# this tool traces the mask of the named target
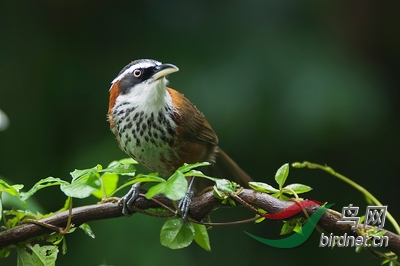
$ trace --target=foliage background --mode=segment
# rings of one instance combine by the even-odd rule
[[[327,164],[365,186],[385,204],[396,218],[400,218],[398,201],[400,150],[399,65],[400,61],[399,2],[352,1],[195,1],[86,1],[0,1],[0,107],[10,118],[10,127],[0,134],[0,175],[15,183],[24,183],[27,189],[42,177],[53,176],[69,180],[69,172],[76,168],[88,168],[100,163],[105,165],[112,160],[126,157],[119,149],[106,121],[109,83],[125,65],[136,58],[152,58],[177,65],[181,70],[170,77],[172,87],[182,92],[203,111],[220,138],[220,144],[254,179],[272,184],[274,173],[283,163],[306,160]],[[257,225],[213,228],[210,233],[213,251],[209,254],[195,245],[180,251],[169,250],[159,245],[159,231],[163,220],[135,215],[131,218],[100,221],[91,223],[97,239],[92,240],[80,232],[68,236],[68,253],[57,260],[59,265],[78,263],[82,265],[171,265],[175,264],[208,265],[231,264],[308,265],[310,261],[322,261],[326,265],[371,263],[372,255],[357,255],[352,248],[318,248],[319,237],[317,233],[299,248],[285,250],[272,248],[259,243],[244,234],[243,230],[268,238],[278,238],[280,223],[270,221]],[[337,210],[350,203],[359,206],[362,214],[366,205],[362,197],[350,188],[322,172],[292,169],[288,182],[301,182],[315,187],[308,198],[336,203]],[[43,212],[56,211],[64,204],[64,196],[55,187],[37,194],[36,200]],[[227,221],[248,217],[248,212],[222,209],[212,218]],[[74,202],[79,205],[96,203],[93,199]],[[14,265],[14,256],[0,263]]]

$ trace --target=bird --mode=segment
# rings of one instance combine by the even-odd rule
[[[211,163],[209,172],[216,173],[227,179],[234,180],[245,186],[253,179],[235,163],[218,145],[219,141],[216,134],[203,114],[184,95],[168,86],[167,76],[180,70],[174,64],[164,63],[151,59],[138,59],[126,65],[112,81],[109,91],[108,121],[120,148],[127,154],[151,172],[155,172],[164,177],[170,176],[185,163],[207,162]],[[140,185],[135,184],[123,198],[123,213],[127,216],[129,206],[136,199]],[[186,198],[181,200],[180,208],[186,217],[193,192],[188,191]],[[193,181],[194,177],[190,182],[189,189]]]

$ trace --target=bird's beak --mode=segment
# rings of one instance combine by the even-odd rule
[[[153,82],[154,81],[166,76],[172,73],[179,71],[179,68],[174,65],[170,64],[164,64],[157,66],[155,72],[152,77]]]

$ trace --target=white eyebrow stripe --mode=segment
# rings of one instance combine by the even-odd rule
[[[153,62],[149,62],[143,61],[145,62],[142,62],[135,64],[131,66],[122,73],[115,78],[111,83],[113,84],[118,81],[120,80],[126,75],[133,72],[135,69],[142,68],[146,68],[151,67],[157,65],[161,65],[161,63],[159,61],[156,65],[154,61]]]

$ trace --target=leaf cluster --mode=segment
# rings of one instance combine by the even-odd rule
[[[2,194],[6,193],[18,199],[26,208],[26,202],[40,190],[57,185],[67,197],[66,203],[58,212],[72,208],[72,198],[84,199],[93,196],[106,202],[117,192],[124,188],[137,183],[153,183],[154,185],[149,188],[145,196],[148,199],[152,199],[155,195],[162,194],[174,202],[184,197],[188,187],[187,177],[201,177],[216,181],[217,179],[204,175],[194,168],[208,165],[208,163],[185,164],[166,180],[155,173],[136,175],[136,166],[137,162],[130,158],[111,162],[105,169],[99,164],[91,168],[81,170],[77,169],[70,173],[71,181],[63,180],[59,178],[49,177],[39,180],[33,187],[25,192],[21,190],[25,187],[21,184],[11,185],[0,178],[0,220],[3,224],[1,229],[6,230],[14,227],[22,223],[34,223],[39,224],[38,220],[54,214],[33,213],[28,210],[19,210],[15,208],[3,209]],[[42,225],[54,229],[54,233],[11,246],[0,250],[0,257],[7,257],[10,253],[11,248],[17,248],[18,264],[47,265],[54,265],[61,244],[62,253],[66,253],[67,249],[65,234],[74,232],[76,228],[72,225],[65,228],[65,232],[59,228],[54,228],[49,225]],[[172,217],[165,222],[160,235],[161,244],[172,249],[183,248],[191,244],[193,240],[207,251],[211,250],[207,229],[204,225],[188,222],[184,222],[178,217]],[[96,237],[88,224],[84,223],[78,227],[92,238]],[[119,184],[121,175],[130,178],[122,184]],[[159,208],[150,210],[154,213],[166,211]]]

